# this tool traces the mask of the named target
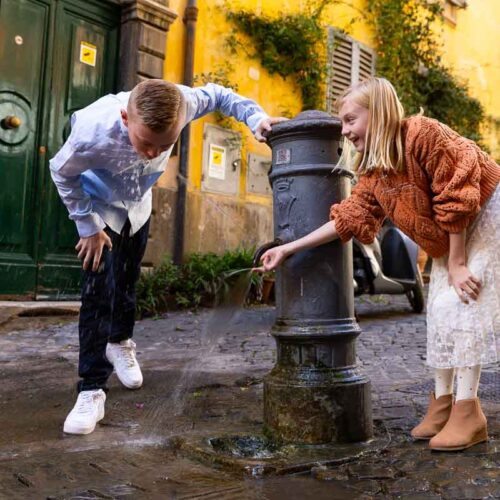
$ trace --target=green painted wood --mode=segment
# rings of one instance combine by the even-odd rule
[[[118,50],[119,9],[115,6],[104,4],[105,7],[85,2],[85,9],[82,9],[82,2],[66,1],[58,4],[53,57],[58,63],[53,64],[51,97],[50,134],[48,138],[48,147],[49,157],[55,154],[69,134],[71,114],[96,100],[101,96],[114,90]],[[43,298],[71,297],[79,294],[81,271],[81,264],[76,258],[74,247],[78,240],[75,224],[68,219],[68,214],[59,197],[49,175],[46,175],[43,184],[44,197],[42,207],[50,223],[41,225],[39,267],[37,287],[37,296]],[[80,51],[81,43],[90,44],[96,48],[95,66],[80,62]]]
[[[0,128],[0,294],[22,294],[35,295],[37,264],[36,212],[38,192],[37,178],[38,152],[38,129],[43,113],[43,91],[39,83],[44,79],[45,62],[47,57],[47,35],[51,20],[50,6],[42,2],[30,0],[1,0],[0,5],[0,69],[0,121],[7,116],[18,116],[21,120],[21,125],[15,129]]]
[[[0,107],[3,91],[13,94],[25,109],[29,130],[21,144],[8,144],[12,137],[27,132],[5,130],[3,142],[0,127],[0,183],[2,194],[0,204],[0,294],[28,294],[41,298],[72,298],[79,295],[81,267],[74,250],[78,237],[76,229],[59,197],[50,177],[48,161],[59,149],[69,134],[71,114],[115,89],[120,13],[119,7],[111,2],[88,0],[0,0],[0,32],[6,32],[8,36],[0,37],[0,53],[10,53],[14,49],[21,49],[13,64],[9,58],[0,58]],[[80,62],[80,46],[83,41],[96,49],[95,66]],[[23,45],[16,45],[16,36],[23,36]]]

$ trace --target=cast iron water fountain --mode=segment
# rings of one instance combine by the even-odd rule
[[[351,245],[336,241],[317,248],[301,252],[287,259],[277,272],[276,289],[277,319],[272,331],[277,343],[277,363],[264,382],[264,417],[267,428],[278,438],[286,442],[316,444],[364,441],[372,436],[370,382],[356,365],[355,340],[361,331],[354,317],[354,308]],[[276,125],[268,139],[273,151],[272,171],[269,176],[273,188],[275,237],[286,242],[303,236],[327,222],[330,205],[349,196],[352,172],[335,166],[338,162],[341,125],[337,119],[317,110],[299,114],[295,119]]]
[[[241,468],[254,474],[306,470],[316,463],[330,464],[351,460],[361,454],[380,448],[380,442],[373,438],[370,383],[356,363],[356,339],[361,332],[354,316],[354,305],[351,245],[336,241],[317,248],[300,252],[286,260],[277,271],[276,286],[276,320],[271,332],[277,343],[277,360],[273,369],[264,379],[264,427],[262,436],[248,434],[214,437],[203,442],[208,446],[192,444],[198,455],[223,464],[232,458],[240,461]],[[353,173],[337,166],[340,155],[341,124],[338,119],[319,111],[307,111],[291,120],[274,125],[268,140],[273,153],[272,167],[269,177],[273,190],[275,240],[262,246],[256,253],[256,262],[267,248],[304,236],[328,221],[329,207],[349,195]]]

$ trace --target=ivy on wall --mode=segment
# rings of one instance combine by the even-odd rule
[[[244,10],[234,10],[228,9],[226,16],[236,29],[227,37],[227,44],[234,54],[242,49],[248,56],[259,60],[261,64],[271,75],[277,74],[284,78],[291,77],[299,88],[301,93],[303,110],[323,108],[323,91],[326,72],[325,43],[326,45],[325,28],[320,20],[325,7],[336,2],[338,0],[322,0],[312,3],[306,11],[293,14],[284,14],[275,18],[268,16],[260,16]],[[238,33],[242,33],[250,38],[252,44],[246,44],[238,37]]]
[[[447,124],[461,134],[475,141],[481,141],[480,127],[485,117],[484,109],[479,101],[469,95],[467,85],[456,77],[441,61],[441,46],[435,28],[442,15],[441,3],[424,0],[367,0],[367,10],[368,18],[375,28],[377,52],[377,74],[390,80],[395,86],[408,114],[417,113],[422,106],[426,115],[437,119]]]
[[[366,0],[366,8],[362,15],[374,27],[377,56],[377,74],[390,80],[395,86],[408,114],[415,114],[423,107],[426,115],[440,120],[470,139],[481,142],[481,126],[485,118],[485,111],[480,102],[469,95],[467,84],[459,79],[441,61],[441,46],[436,28],[442,17],[442,3],[425,0]],[[326,30],[321,18],[326,6],[347,3],[341,0],[318,0],[311,3],[307,11],[273,17],[242,10],[232,10],[228,4],[226,17],[235,28],[227,39],[228,46],[235,53],[242,51],[248,56],[259,60],[261,64],[269,73],[292,78],[299,87],[302,99],[302,109],[322,109],[324,105],[324,94],[326,71]],[[249,42],[241,38],[239,34],[247,35]],[[352,23],[356,22],[360,18],[353,18]]]

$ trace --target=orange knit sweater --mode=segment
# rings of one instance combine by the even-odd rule
[[[500,180],[500,167],[472,141],[464,138],[446,126],[433,119],[421,116],[415,116],[402,120],[405,167],[404,171],[387,173],[376,171],[361,175],[349,198],[331,207],[330,218],[335,220],[337,232],[344,243],[354,236],[363,243],[372,243],[385,217],[389,217],[397,226],[432,257],[440,257],[449,250],[449,233],[459,233],[469,225],[493,192]]]

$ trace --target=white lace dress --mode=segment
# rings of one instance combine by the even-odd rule
[[[497,363],[500,343],[500,185],[495,191],[467,232],[467,265],[471,272],[482,281],[482,288],[477,301],[469,300],[469,304],[462,303],[453,287],[448,284],[447,256],[433,260],[427,307],[427,364],[435,368],[454,368]]]

